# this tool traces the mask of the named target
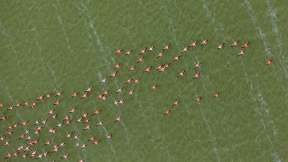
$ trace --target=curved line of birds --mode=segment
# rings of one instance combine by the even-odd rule
[[[0,147],[7,147],[12,145],[11,142],[16,142],[17,147],[13,147],[12,151],[7,151],[1,156],[7,159],[15,157],[38,159],[46,158],[60,151],[61,152],[60,159],[69,159],[70,154],[64,150],[65,142],[56,143],[52,138],[64,127],[77,122],[83,125],[82,130],[87,131],[93,128],[89,122],[91,119],[100,115],[103,109],[97,106],[89,112],[82,112],[73,106],[69,107],[63,118],[58,120],[57,108],[64,100],[64,91],[54,91],[38,96],[32,100],[15,103],[5,104],[0,101],[0,122],[3,129],[0,139]],[[164,73],[175,64],[179,62],[195,48],[200,47],[205,47],[209,44],[207,39],[191,42],[179,52],[171,56],[168,52],[172,46],[168,42],[160,51],[156,51],[154,46],[146,47],[137,52],[131,50],[115,49],[115,56],[119,58],[127,58],[131,55],[136,57],[132,64],[126,62],[122,63],[115,63],[113,66],[113,72],[107,77],[100,81],[106,84],[115,81],[120,80],[119,77],[123,77],[121,86],[110,90],[102,87],[98,92],[95,86],[91,86],[83,90],[70,93],[70,98],[79,98],[83,100],[90,98],[95,94],[98,101],[106,102],[115,95],[115,100],[112,99],[113,105],[118,106],[125,104],[123,98],[123,93],[129,96],[134,96],[137,85],[142,81],[143,77],[152,72],[159,73]],[[9,121],[10,117],[8,113],[16,109],[28,108],[35,109],[40,105],[47,102],[53,105],[48,111],[45,120],[29,120]],[[61,138],[76,140],[75,147],[83,149],[91,145],[98,145],[102,140],[91,131],[89,136],[83,144],[79,143],[81,132],[78,130],[68,131],[64,129],[66,135]],[[221,50],[228,47],[232,48],[239,49],[238,56],[244,56],[246,51],[250,45],[248,41],[233,41],[228,45],[221,43],[217,45],[217,49]],[[180,99],[174,99],[171,103],[163,112],[163,116],[170,116],[173,110],[180,105]],[[201,76],[201,68],[202,64],[199,62],[194,62],[193,69],[193,79],[198,80]],[[156,61],[156,66],[151,66],[145,65],[145,59],[150,56]],[[186,76],[187,71],[183,69],[177,72],[177,78],[181,78]],[[156,92],[161,86],[158,82],[150,86],[150,90]],[[46,146],[47,150],[41,152],[36,150],[36,146],[40,144]],[[50,138],[42,139],[40,137],[41,133],[45,128]],[[114,123],[121,123],[123,119],[119,113],[114,119]],[[112,134],[106,130],[104,139],[112,140]],[[56,120],[56,126],[47,128],[48,122]],[[195,96],[195,102],[200,104],[203,98],[202,96]],[[102,121],[98,119],[95,127],[104,127]],[[23,127],[23,131],[16,135],[16,128]],[[220,92],[216,91],[212,93],[214,97],[220,97]],[[272,58],[268,58],[265,64],[272,65]],[[131,75],[136,76],[135,74],[141,74],[140,77],[130,77]],[[170,57],[168,60],[163,61],[164,56]],[[79,159],[79,162],[84,162],[84,159]],[[10,140],[16,136],[16,140]],[[161,59],[163,63],[159,63]],[[4,126],[3,122],[7,124]],[[138,65],[143,67],[137,67]]]

